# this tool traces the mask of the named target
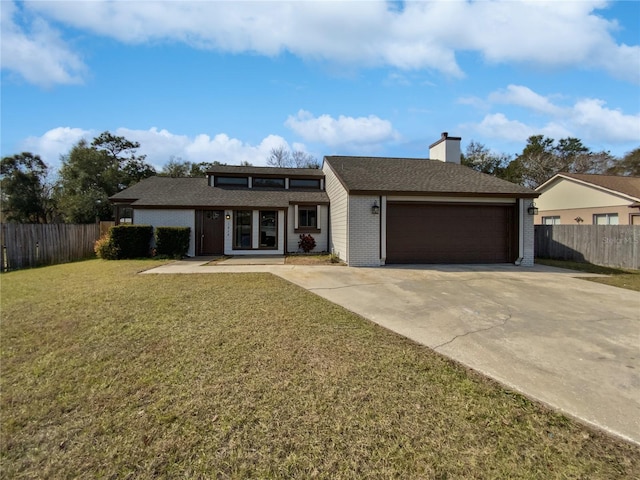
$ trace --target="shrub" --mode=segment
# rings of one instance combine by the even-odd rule
[[[118,249],[113,242],[109,233],[108,233],[97,240],[94,245],[94,250],[97,256],[102,259],[109,260],[117,260],[119,252]]]
[[[309,234],[300,234],[300,240],[298,244],[298,247],[302,249],[305,253],[309,253],[311,251],[316,247],[316,243],[314,238]]]
[[[148,225],[120,225],[110,228],[110,238],[118,252],[117,259],[133,258],[141,258],[150,256],[150,243],[153,233],[153,227]]]
[[[168,256],[175,258],[181,258],[186,256],[189,247],[190,235],[190,227],[157,227],[155,231],[156,245],[156,251],[157,255]]]

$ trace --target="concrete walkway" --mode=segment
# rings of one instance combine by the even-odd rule
[[[634,442],[640,444],[640,293],[575,278],[593,275],[541,266],[520,268],[509,265],[419,266],[367,268],[354,268],[334,266],[255,265],[223,264],[207,265],[201,260],[175,262],[143,273],[186,273],[271,272],[389,329],[423,344],[508,386],[582,421]]]

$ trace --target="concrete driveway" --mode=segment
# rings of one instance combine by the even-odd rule
[[[211,272],[269,271],[404,336],[408,337],[493,378],[509,387],[578,419],[640,444],[640,293],[578,279],[585,274],[542,266],[520,268],[508,265],[490,266],[420,266],[365,268],[325,266],[262,265],[264,266],[192,267],[190,271]],[[175,264],[173,270],[167,267],[158,273],[179,273]]]
[[[512,388],[581,420],[640,444],[640,293],[574,278],[576,273],[547,267],[519,268],[508,266],[455,266],[356,268],[327,267],[285,270],[274,273],[391,330],[410,338],[491,377]]]

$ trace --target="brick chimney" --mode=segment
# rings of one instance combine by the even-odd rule
[[[429,146],[429,156],[431,160],[438,160],[444,162],[455,163],[460,164],[461,158],[461,146],[460,148],[461,137],[450,137],[447,132],[443,132],[440,139]]]

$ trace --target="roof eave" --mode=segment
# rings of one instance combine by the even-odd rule
[[[473,191],[465,192],[433,191],[398,191],[376,190],[353,190],[348,193],[354,195],[380,195],[425,196],[471,197],[488,197],[511,198],[538,198],[540,194],[536,192],[471,192]]]
[[[587,186],[616,196],[623,197],[629,200],[633,201],[640,202],[640,197],[636,197],[619,191],[610,189],[597,184],[559,173],[558,173],[541,185],[534,190],[541,192],[545,189],[550,187],[552,182],[555,182],[561,179],[563,179]]]

